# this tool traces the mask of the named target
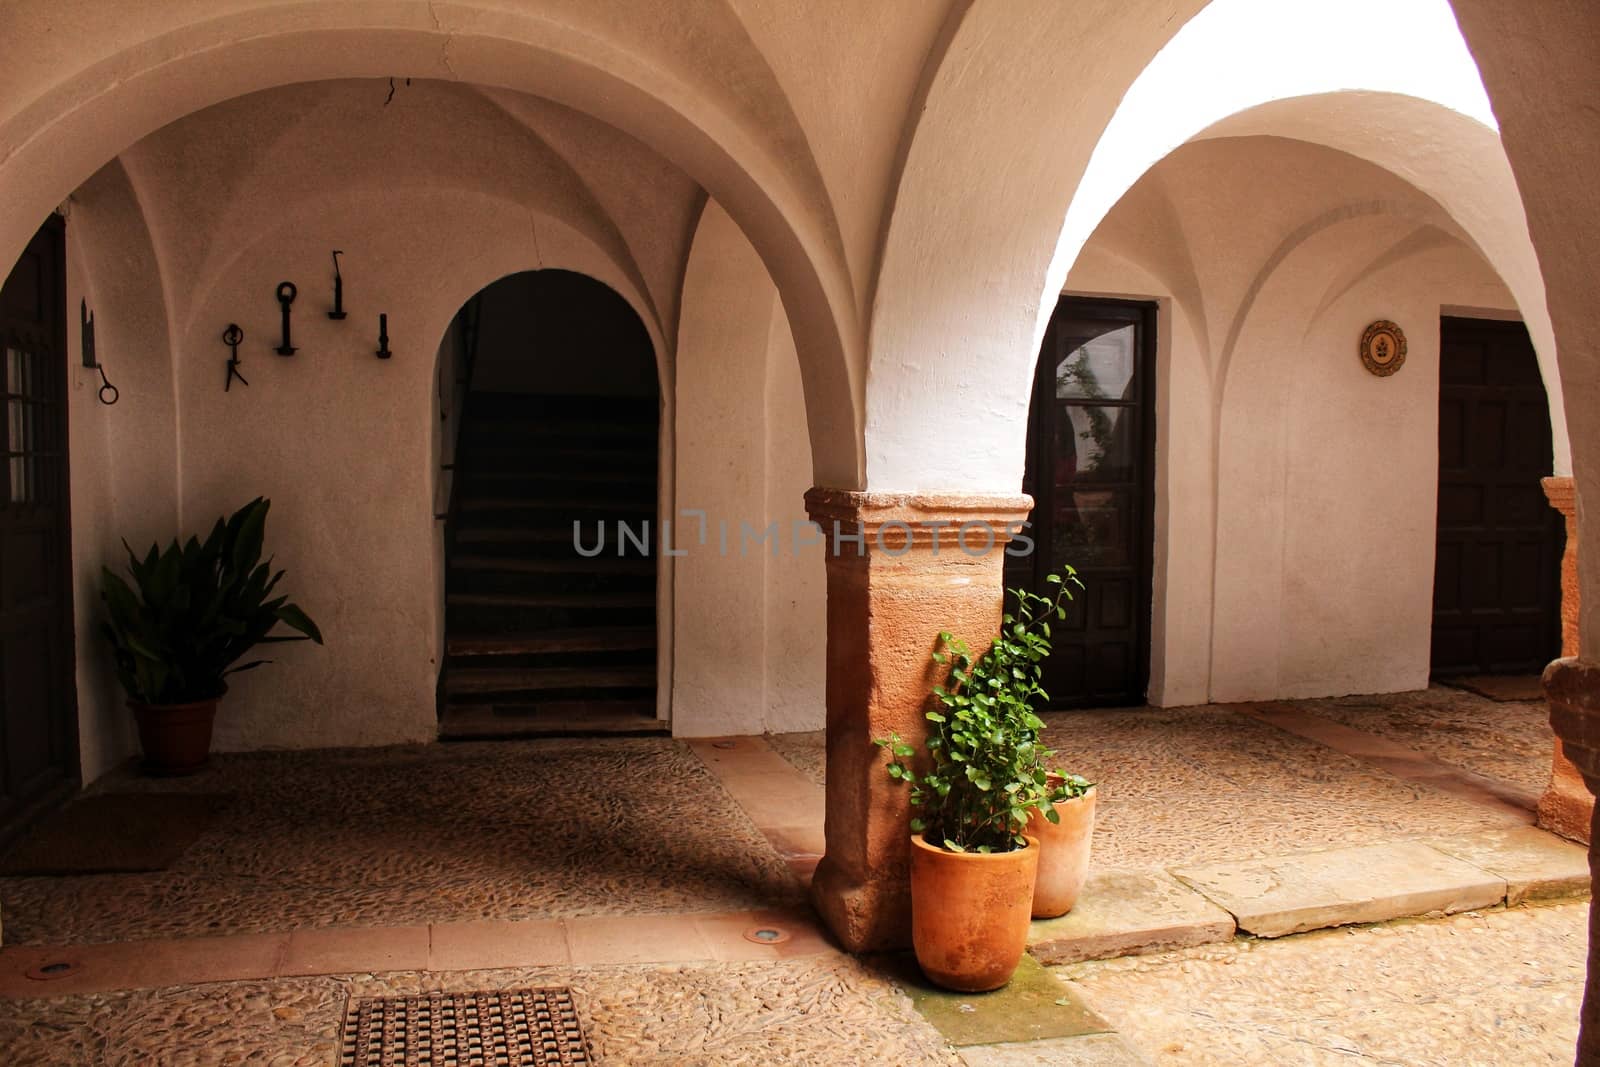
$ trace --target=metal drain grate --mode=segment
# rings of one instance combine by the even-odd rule
[[[592,1064],[587,1045],[568,987],[560,987],[359,999],[346,1006],[340,1067],[538,1067]]]

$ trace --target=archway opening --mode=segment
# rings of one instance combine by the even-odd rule
[[[476,294],[454,318],[440,354],[441,486],[445,520],[445,651],[439,685],[440,734],[445,738],[513,737],[570,732],[663,732],[668,724],[657,717],[657,564],[651,545],[657,510],[661,398],[654,349],[645,326],[624,298],[602,283],[574,271],[538,270],[504,277]]]

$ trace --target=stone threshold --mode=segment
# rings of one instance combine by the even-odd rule
[[[1591,887],[1586,849],[1530,826],[1457,836],[1407,840],[1244,861],[1149,871],[1094,871],[1076,909],[1064,917],[1032,923],[1029,952],[1043,964],[1054,965],[1162,951],[1231,939],[1237,934],[1271,938],[1323,928],[1440,915],[1505,905],[1586,897]]]
[[[602,916],[555,920],[451,922],[402,927],[331,927],[207,937],[65,945],[15,945],[0,949],[0,999],[22,999],[211,983],[325,975],[406,971],[451,971],[537,967],[593,967],[610,965],[769,961],[839,952],[810,911],[776,909],[719,913],[634,916]],[[745,935],[756,930],[776,930],[787,936],[779,943],[754,942]],[[71,966],[58,977],[42,979],[28,974],[61,962]]]

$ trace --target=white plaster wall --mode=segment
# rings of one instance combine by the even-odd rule
[[[1163,705],[1415,689],[1427,684],[1435,534],[1438,321],[1442,308],[1475,307],[1515,313],[1509,291],[1429,199],[1366,162],[1304,142],[1255,137],[1201,142],[1177,151],[1140,181],[1105,219],[1069,276],[1069,292],[1161,299],[1162,322],[1158,347],[1157,535],[1152,628],[1151,701]],[[1387,380],[1369,375],[1355,356],[1360,332],[1375,318],[1391,318],[1407,330],[1410,349],[1405,369]]]
[[[113,162],[80,188],[67,204],[69,433],[80,765],[83,781],[92,781],[136,751],[133,727],[99,624],[102,613],[100,578],[103,564],[121,571],[126,559],[122,538],[141,552],[153,541],[172,537],[177,520],[176,421],[166,303],[160,267],[133,188],[124,170]],[[100,373],[81,366],[79,306],[84,299],[94,314],[98,358],[120,395],[113,407],[99,403]]]
[[[798,368],[788,324],[774,286],[753,249],[724,210],[714,200],[706,206],[687,265],[678,345],[676,503],[675,539],[686,554],[675,560],[673,718],[675,735],[698,736],[819,729],[823,722],[824,584],[820,550],[797,556],[793,547],[793,522],[804,519],[802,501],[811,470]],[[693,537],[699,523],[684,512],[703,510],[708,529],[705,545]],[[778,540],[759,540],[774,521]]]
[[[319,621],[329,644],[278,646],[274,665],[237,677],[216,727],[219,750],[397,743],[434,737],[436,679],[442,640],[442,553],[435,517],[448,486],[437,469],[454,433],[436,396],[440,360],[453,350],[447,328],[462,302],[489,282],[521,270],[555,267],[588,273],[623,293],[650,331],[668,400],[662,506],[700,507],[733,523],[733,553],[725,559],[700,552],[663,571],[663,706],[673,689],[678,732],[753,732],[821,726],[822,574],[785,555],[738,554],[738,521],[798,520],[811,466],[799,362],[777,290],[748,240],[720,206],[710,213],[697,267],[689,271],[684,220],[704,195],[681,176],[646,188],[628,183],[631,164],[661,170],[643,147],[597,129],[587,156],[580,117],[530,105],[526,114],[560,121],[562,155],[498,103],[466,89],[417,83],[386,108],[374,82],[296,86],[227,103],[156,133],[78,193],[82,223],[73,230],[74,300],[85,278],[106,280],[100,343],[125,399],[109,416],[96,411],[81,373],[73,423],[83,467],[74,483],[85,776],[91,778],[134,750],[93,626],[99,609],[91,578],[123,533],[140,543],[196,532],[258,493],[274,500],[267,545],[288,573],[284,586]],[[280,319],[273,290],[285,278],[298,284],[292,358],[275,355]],[[242,370],[250,384],[222,392],[227,351],[219,336],[229,321],[245,329]],[[698,355],[680,374],[657,309],[688,307],[681,334]],[[333,247],[342,248],[348,320],[327,320]],[[388,313],[392,361],[375,359],[377,312]],[[148,447],[116,447],[118,418]],[[284,169],[281,159],[318,157],[321,170]],[[679,518],[674,539],[682,545],[694,522]],[[685,406],[671,406],[673,386],[690,390]],[[123,350],[140,352],[143,363],[117,360]],[[674,458],[673,426],[687,446]]]
[[[503,110],[469,90],[418,83],[386,109],[376,82],[300,86],[231,102],[158,132],[76,194],[72,244],[73,298],[88,284],[109,372],[124,393],[117,408],[98,411],[88,387],[94,372],[76,372],[74,516],[84,774],[90,779],[132,751],[130,734],[93,628],[99,616],[95,577],[122,535],[137,544],[205,530],[215,518],[260,493],[274,500],[267,547],[288,572],[284,585],[321,624],[329,644],[277,646],[274,665],[237,677],[216,728],[218,749],[395,743],[432,738],[440,636],[439,455],[447,446],[436,393],[437,363],[448,325],[463,301],[484,285],[515,271],[556,266],[593,275],[624,294],[644,320],[665,366],[672,355],[653,312],[656,293],[676,301],[670,250],[686,246],[680,203],[699,200],[691,182],[662,183],[660,228],[622,230],[568,165]],[[277,357],[276,284],[287,278],[300,286],[293,319],[296,356]],[[251,385],[222,392],[227,351],[219,336],[229,321],[244,328],[243,370]],[[348,320],[329,321],[331,248],[342,248]],[[378,312],[388,313],[393,360],[374,358]],[[611,135],[597,139],[611,167],[626,169],[629,151]],[[286,168],[284,160],[318,158],[319,168]]]

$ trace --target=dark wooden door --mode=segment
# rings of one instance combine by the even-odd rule
[[[1052,707],[1110,706],[1143,703],[1148,681],[1153,525],[1155,308],[1154,304],[1062,297],[1052,317],[1041,350],[1030,415],[1027,471],[1023,488],[1036,499],[1029,532],[1037,544],[1031,558],[1008,557],[1007,583],[1049,592],[1045,577],[1066,563],[1077,568],[1086,588],[1076,596],[1063,623],[1053,626],[1054,652],[1046,664],[1044,684]]]
[[[1541,671],[1560,652],[1560,559],[1564,544],[1563,519],[1547,502],[1539,481],[1552,472],[1552,450],[1548,403],[1533,347],[1521,323],[1452,318],[1441,321],[1438,526],[1432,639],[1432,670],[1435,675],[1530,673]]]
[[[0,467],[0,702],[0,843],[19,832],[34,817],[77,786],[78,773],[72,607],[70,591],[66,405],[66,332],[64,234],[62,219],[53,216],[31,242],[0,290],[0,369],[4,372],[5,402],[0,412],[7,461]]]

